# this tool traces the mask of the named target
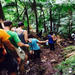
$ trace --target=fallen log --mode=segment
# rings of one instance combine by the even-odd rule
[[[73,56],[75,55],[75,51],[72,52],[66,55],[66,58],[70,58],[68,57]]]

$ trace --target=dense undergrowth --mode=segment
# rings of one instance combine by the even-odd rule
[[[75,52],[75,46],[67,46],[69,47],[65,47],[63,52],[64,58],[64,59],[60,64],[56,65],[56,67],[58,70],[58,72],[54,75],[60,75],[61,72],[61,75],[75,75],[75,55],[74,50]],[[67,57],[65,56],[70,55]]]

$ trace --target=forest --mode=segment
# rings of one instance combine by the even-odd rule
[[[30,71],[29,69],[24,72],[23,75],[75,75],[75,21],[75,0],[0,0],[0,20],[4,20],[3,21],[7,20],[12,21],[13,25],[13,27],[18,27],[18,22],[20,22],[20,21],[24,23],[24,29],[27,30],[28,34],[32,33],[36,33],[38,37],[38,39],[42,40],[46,40],[50,32],[53,32],[57,37],[57,39],[55,45],[55,51],[51,51],[49,48],[49,46],[44,44],[40,45],[40,47],[42,51],[41,56],[42,62],[38,64],[38,60],[37,63],[31,62],[29,66],[28,64],[28,69],[30,66]],[[73,36],[71,35],[74,34]],[[20,75],[22,75],[21,73]]]

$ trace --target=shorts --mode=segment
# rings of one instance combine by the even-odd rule
[[[18,63],[17,63],[16,59],[12,57],[12,56],[7,54],[5,57],[5,60],[4,61],[0,63],[0,71],[5,69],[9,72],[7,73],[17,72]]]
[[[28,56],[29,52],[29,51],[27,47],[21,47],[25,52]]]

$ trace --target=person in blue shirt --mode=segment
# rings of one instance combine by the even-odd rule
[[[33,53],[33,57],[35,58],[32,59],[40,58],[40,51],[41,53],[40,46],[37,44],[41,43],[45,43],[49,41],[48,40],[44,41],[39,41],[36,37],[35,39],[35,35],[31,34],[28,36],[28,37],[31,42],[29,42],[30,50],[31,50],[30,53],[32,52]]]
[[[54,44],[56,40],[56,36],[52,33],[54,32],[50,32],[50,34],[48,36],[48,41],[50,48],[50,50],[55,50],[55,48]]]

